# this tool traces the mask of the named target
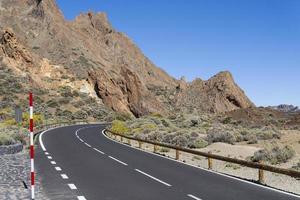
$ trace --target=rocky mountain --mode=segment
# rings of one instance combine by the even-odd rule
[[[276,106],[269,106],[268,108],[280,111],[287,112],[300,112],[300,111],[299,107],[291,105],[283,104]]]
[[[159,68],[155,66],[125,34],[117,31],[112,27],[104,13],[88,13],[79,15],[74,21],[68,21],[64,19],[63,15],[56,4],[55,0],[0,0],[0,27],[1,31],[0,40],[0,61],[1,67],[12,80],[6,78],[13,89],[14,80],[20,80],[21,93],[27,91],[30,86],[43,94],[40,98],[40,103],[48,107],[54,104],[60,105],[64,102],[66,110],[62,110],[57,106],[51,109],[51,113],[60,114],[82,111],[76,103],[85,96],[93,98],[94,107],[104,107],[119,112],[128,113],[138,117],[153,112],[165,113],[174,110],[193,110],[216,113],[254,106],[234,81],[230,72],[223,72],[206,81],[198,79],[190,83],[175,79]],[[20,94],[9,100],[13,103],[24,95]],[[55,102],[64,96],[68,101]]]

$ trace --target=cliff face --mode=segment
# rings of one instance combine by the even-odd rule
[[[93,88],[96,97],[108,107],[116,111],[131,113],[136,116],[144,115],[150,112],[167,112],[175,108],[182,109],[189,107],[203,111],[212,112],[221,112],[248,107],[253,105],[236,84],[229,73],[222,73],[207,81],[196,80],[190,84],[176,80],[154,65],[126,35],[117,31],[112,27],[104,13],[88,13],[79,15],[74,21],[66,21],[54,0],[1,0],[0,5],[0,29],[3,30],[0,43],[1,47],[0,51],[1,63],[8,59],[7,66],[25,73],[32,71],[36,72],[37,76],[32,76],[33,82],[40,87],[50,87],[38,72],[44,69],[49,69],[48,75],[53,79],[59,79],[63,76],[69,76],[68,81],[61,81],[61,86],[67,82],[71,87],[81,82],[89,88]]]

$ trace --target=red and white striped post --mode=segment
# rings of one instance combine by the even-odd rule
[[[31,170],[31,199],[33,200],[35,198],[34,185],[35,176],[34,169],[34,149],[33,132],[33,96],[31,92],[29,93],[29,97],[30,115],[30,123],[29,127],[30,131],[30,152]]]

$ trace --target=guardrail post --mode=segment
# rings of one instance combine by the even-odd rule
[[[154,145],[154,149],[153,152],[156,153],[157,151],[157,145]]]
[[[212,158],[208,157],[208,169],[211,170],[212,170],[213,167]],[[211,154],[211,152],[209,152],[207,153]]]
[[[121,135],[120,138],[121,142],[123,142],[123,137]]]
[[[176,149],[176,158],[174,159],[179,160],[180,153],[178,149]]]
[[[142,147],[142,142],[140,141],[138,141],[139,148],[141,149]]]
[[[260,169],[258,171],[258,176],[259,182],[260,184],[264,184],[265,183],[264,176],[264,170]],[[258,163],[263,164],[263,162],[261,161]]]

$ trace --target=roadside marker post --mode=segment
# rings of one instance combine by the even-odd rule
[[[33,200],[35,197],[35,181],[34,164],[34,149],[33,132],[33,100],[33,96],[31,91],[29,94],[29,105],[30,119],[29,123],[30,139],[30,155],[31,171],[30,175],[31,179],[31,199]]]

